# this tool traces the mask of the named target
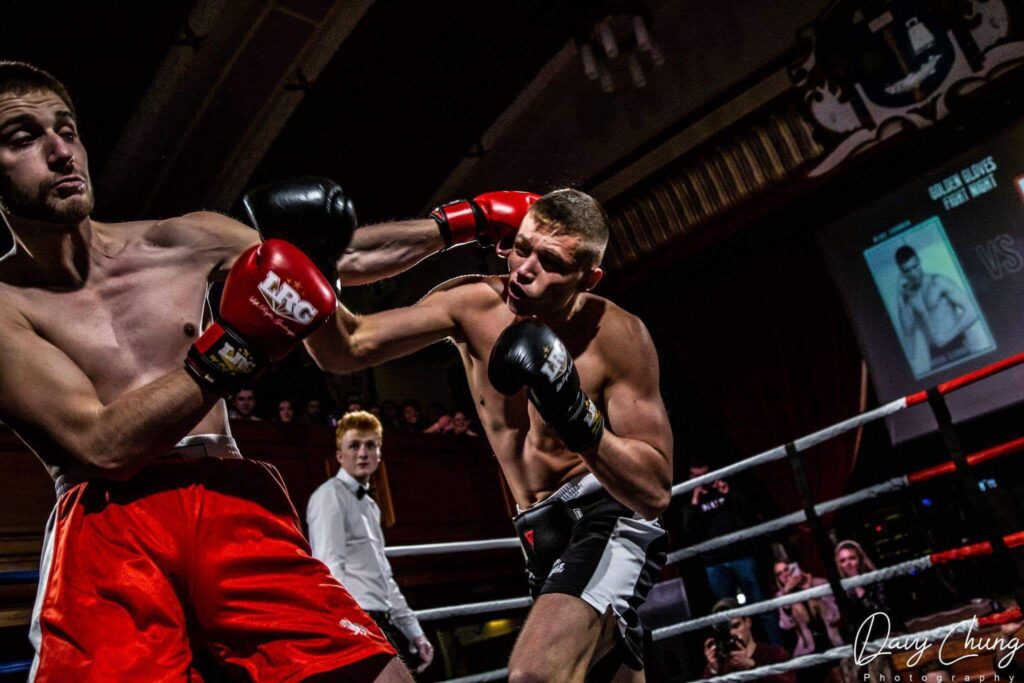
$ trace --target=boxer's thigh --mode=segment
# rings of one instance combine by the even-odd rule
[[[41,641],[35,681],[103,681],[118,680],[185,681],[193,661],[186,627],[187,619],[175,580],[181,568],[174,519],[181,519],[181,498],[174,492],[165,491],[143,496],[127,495],[123,486],[112,492],[104,486],[84,482],[65,494],[59,502],[50,564],[39,613]]]
[[[191,593],[205,647],[229,670],[244,671],[255,680],[285,680],[292,676],[336,670],[366,660],[385,660],[395,653],[373,621],[331,575],[325,565],[313,558],[280,478],[271,466],[249,460],[229,460],[217,465],[206,478],[202,496],[203,518],[197,525],[196,566]]]

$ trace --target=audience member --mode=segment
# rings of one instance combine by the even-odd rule
[[[424,427],[421,420],[421,412],[419,402],[411,399],[402,402],[401,407],[401,420],[399,424],[399,430],[408,433],[417,433],[422,432]]]
[[[797,657],[818,651],[822,652],[836,646],[843,645],[843,640],[838,628],[840,615],[834,596],[828,595],[779,608],[778,613],[779,626],[786,631],[795,632],[796,640],[792,650],[792,656]],[[801,591],[812,587],[828,584],[826,579],[814,576],[802,570],[797,562],[778,562],[773,565],[777,588],[776,597]]]
[[[884,582],[878,582],[863,586],[856,587],[846,592],[857,612],[849,616],[858,624],[866,617],[877,612],[884,612],[890,619],[895,627],[902,627],[902,620],[898,620],[891,611]],[[867,572],[875,571],[876,567],[858,542],[851,540],[844,540],[837,544],[835,551],[835,561],[840,574],[844,578],[854,577]]]
[[[468,415],[465,411],[458,410],[453,413],[451,420],[451,433],[454,435],[462,435],[470,437],[475,437],[479,434],[471,429],[472,423]]]
[[[294,402],[290,399],[283,399],[278,401],[277,408],[277,421],[281,423],[291,423],[294,419]]]
[[[903,621],[890,611],[883,582],[847,590],[854,613],[848,615],[854,633],[867,617],[877,612],[883,612],[889,617],[893,631],[903,630]],[[835,550],[835,561],[840,575],[844,578],[853,577],[877,569],[857,541],[845,540],[838,543]],[[892,669],[890,657],[881,656],[873,659],[865,666],[858,667],[852,658],[843,659],[840,665],[844,683],[856,683],[867,680],[892,680]],[[931,683],[935,683],[934,679],[927,679]],[[950,683],[948,679],[942,683]]]
[[[710,677],[748,670],[789,660],[790,656],[784,648],[774,644],[759,642],[754,638],[751,619],[747,617],[734,617],[729,622],[718,625],[712,629],[712,635],[704,641],[704,654],[706,662],[703,677]],[[797,683],[797,678],[793,672],[751,679],[768,683]],[[733,598],[727,598],[717,602],[712,610],[712,614],[738,608],[740,604]]]
[[[323,405],[321,400],[316,398],[307,399],[301,421],[304,423],[325,425],[328,424],[328,420],[323,410]]]
[[[243,421],[241,420],[256,421],[262,419],[255,414],[257,405],[254,390],[250,387],[244,387],[237,390],[231,399],[231,404],[229,410],[229,419]]]
[[[360,606],[370,614],[399,651],[403,653],[402,640],[409,642],[409,651],[420,656],[419,672],[425,669],[433,658],[433,648],[393,578],[392,571],[384,551],[385,544],[380,521],[380,512],[369,486],[370,478],[380,465],[383,430],[377,418],[366,412],[346,413],[339,422],[336,432],[336,457],[341,467],[337,475],[315,490],[307,505],[307,520],[313,556],[324,562],[336,578],[343,583]]]
[[[726,479],[716,479],[709,485],[700,486],[693,490],[683,510],[683,528],[691,543],[701,542],[750,527],[758,521],[758,516],[747,497]],[[761,602],[766,596],[759,578],[759,572],[751,543],[733,543],[724,548],[707,552],[703,556],[707,578],[712,595],[717,600],[735,597],[740,590],[749,602]],[[763,613],[757,617],[769,641],[779,645],[782,641],[777,621],[771,613]],[[693,457],[689,469],[691,479],[709,473],[709,465],[699,458]]]

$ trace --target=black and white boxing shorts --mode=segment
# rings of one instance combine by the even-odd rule
[[[635,670],[642,670],[644,630],[637,611],[660,574],[666,559],[667,537],[658,520],[647,521],[614,499],[601,485],[590,472],[570,481],[548,498],[519,514],[513,521],[526,556],[529,585],[534,600],[542,594],[561,593],[579,597],[601,614],[612,611],[618,620],[619,648],[624,664]]]

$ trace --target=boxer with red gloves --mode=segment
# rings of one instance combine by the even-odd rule
[[[211,667],[214,679],[412,681],[377,628],[321,563],[313,559],[279,474],[269,465],[242,458],[230,433],[221,395],[240,379],[283,356],[334,311],[334,297],[312,262],[292,246],[272,240],[261,246],[257,232],[217,213],[199,212],[162,220],[104,223],[91,218],[94,202],[87,155],[68,93],[54,77],[27,64],[1,62],[0,73],[0,201],[15,238],[16,251],[0,263],[0,418],[36,453],[56,481],[57,504],[46,533],[31,638],[36,651],[31,681],[200,681]],[[347,248],[351,227],[331,237],[344,275],[357,262],[351,279],[366,282],[413,264],[442,245],[432,220],[361,235]],[[295,229],[341,224],[331,203],[294,216]],[[217,322],[204,331],[208,286],[229,276]]]

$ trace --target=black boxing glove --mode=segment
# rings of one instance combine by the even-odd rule
[[[488,371],[489,380],[496,389],[506,395],[513,395],[524,386],[529,388],[529,398],[546,422],[554,428],[570,450],[581,452],[598,444],[602,438],[605,426],[602,412],[580,387],[580,381],[572,359],[564,345],[549,327],[539,321],[527,319],[512,324],[500,335],[491,352]]]
[[[310,176],[267,184],[250,191],[244,195],[242,203],[250,221],[265,240],[276,238],[291,242],[310,257],[332,284],[337,279],[337,262],[348,245],[357,226],[357,219],[353,203],[338,184],[329,179]]]

